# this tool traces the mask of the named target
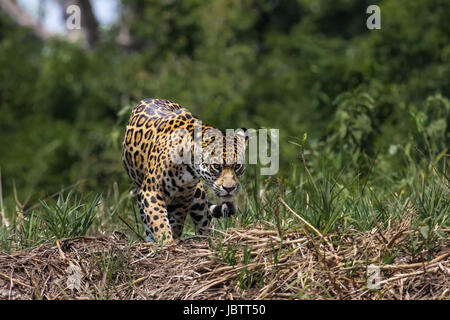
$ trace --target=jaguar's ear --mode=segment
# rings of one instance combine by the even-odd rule
[[[248,130],[245,128],[240,128],[236,130],[236,135],[237,135],[245,139],[246,145],[248,142]]]

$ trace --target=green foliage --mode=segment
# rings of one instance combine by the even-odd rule
[[[233,266],[237,264],[236,254],[238,250],[233,244],[229,243],[225,245],[224,242],[220,241],[219,242],[215,244],[209,238],[209,245],[211,249],[217,253],[219,259],[228,265]]]
[[[38,211],[32,211],[23,217],[22,218],[20,228],[17,228],[16,234],[18,239],[17,241],[21,247],[29,247],[41,244],[45,241],[50,239],[47,235],[45,231],[43,232],[44,223],[43,223]]]
[[[437,239],[446,239],[447,237],[443,229],[450,225],[450,194],[448,181],[438,181],[433,184],[427,184],[423,183],[417,186],[412,196],[412,202],[417,211],[418,216],[414,223],[414,228],[419,231],[410,236],[411,244],[409,251],[413,256],[425,249],[431,255],[438,242]]]
[[[3,225],[1,225],[0,228],[0,248],[7,251],[11,250],[11,236],[10,229]]]
[[[332,133],[328,138],[327,142],[332,148],[344,150],[350,154],[358,156],[361,152],[370,153],[373,146],[373,139],[375,128],[374,128],[376,120],[374,114],[375,104],[375,100],[367,93],[358,88],[352,92],[345,92],[337,96],[334,103],[337,107],[335,114],[335,118],[329,127]]]
[[[43,207],[42,218],[50,234],[57,239],[68,237],[80,236],[84,236],[92,223],[95,215],[95,210],[101,199],[100,195],[96,195],[90,204],[83,203],[76,197],[72,198],[73,195],[71,191],[65,198],[62,194],[59,195],[57,201],[54,203],[49,205],[46,201],[40,201]]]
[[[437,162],[447,153],[450,139],[450,130],[447,128],[450,121],[450,104],[449,100],[439,95],[427,97],[424,107],[421,111],[411,111],[411,115],[414,119],[416,132],[415,133],[415,139],[419,145],[420,148],[426,152],[429,157],[429,160],[433,160],[434,157]]]

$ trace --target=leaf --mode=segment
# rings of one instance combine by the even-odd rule
[[[426,241],[428,238],[429,234],[429,230],[430,230],[429,226],[424,226],[419,229],[419,230],[421,234],[424,238]]]

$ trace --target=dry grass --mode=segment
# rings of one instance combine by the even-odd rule
[[[339,242],[335,241],[337,236],[324,238],[304,230],[284,231],[281,238],[275,226],[260,225],[251,230],[229,229],[219,237],[214,237],[210,245],[206,239],[191,238],[163,247],[152,244],[141,243],[130,245],[122,234],[117,233],[109,237],[82,237],[67,239],[12,253],[0,252],[0,299],[238,299],[448,299],[450,295],[450,248],[448,240],[438,244],[431,260],[420,257],[413,259],[405,254],[398,254],[391,264],[382,264],[382,257],[400,245],[409,232],[406,221],[403,226],[390,226],[383,231],[374,229],[370,232],[340,235]],[[381,267],[381,288],[377,290],[366,289],[367,267],[370,263]],[[82,275],[80,290],[67,289],[67,268],[71,265],[80,266]],[[225,263],[221,252],[216,245],[221,242],[230,245],[235,265]]]

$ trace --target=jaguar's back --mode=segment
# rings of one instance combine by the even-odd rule
[[[137,186],[140,187],[142,183],[146,168],[150,161],[150,153],[161,153],[161,151],[155,143],[157,136],[169,133],[175,129],[186,126],[189,119],[196,119],[189,111],[183,108],[179,104],[163,99],[144,99],[132,111],[126,130],[125,137],[123,142],[122,159],[125,167],[129,175]]]

